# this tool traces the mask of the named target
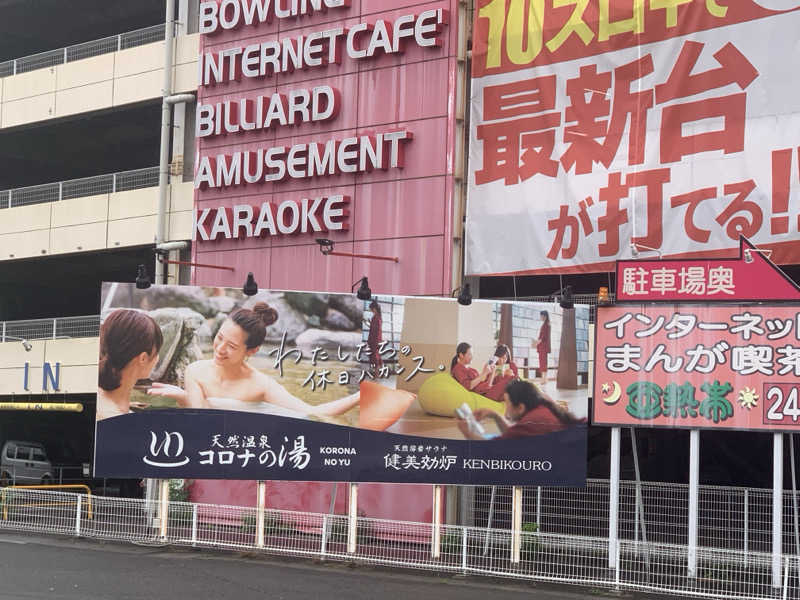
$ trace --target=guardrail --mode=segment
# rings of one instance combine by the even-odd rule
[[[418,523],[359,517],[351,531],[346,515],[324,514],[268,509],[262,512],[248,507],[168,502],[163,513],[159,502],[94,496],[94,519],[89,520],[87,507],[81,495],[35,490],[16,489],[4,502],[5,519],[0,520],[0,529],[81,536],[88,538],[256,552],[426,570],[441,573],[491,576],[589,586],[596,588],[667,593],[685,597],[750,599],[797,598],[799,557],[792,554],[783,555],[781,585],[773,586],[770,554],[703,547],[697,549],[697,576],[687,575],[687,549],[684,545],[621,540],[617,554],[609,561],[607,540],[601,537],[522,530],[518,549],[512,543],[512,532],[508,529]]]
[[[18,341],[12,338],[20,338],[28,340],[99,337],[100,315],[94,315],[86,316],[68,317],[0,322],[0,343],[10,341]]]
[[[0,503],[3,507],[3,520],[8,520],[8,498],[9,494],[14,494],[13,490],[69,490],[76,489],[85,492],[87,513],[87,518],[91,520],[93,517],[91,488],[84,484],[42,484],[40,485],[14,485],[3,488],[0,492]],[[22,504],[23,507],[37,506],[35,507],[56,506],[62,505],[64,501],[39,504]]]
[[[62,64],[91,57],[118,51],[164,40],[165,24],[160,24],[104,38],[47,51],[11,60],[0,63],[0,77],[5,77]]]
[[[150,167],[57,182],[4,190],[0,191],[0,209],[59,201],[102,194],[106,194],[158,186],[159,176],[159,166]]]

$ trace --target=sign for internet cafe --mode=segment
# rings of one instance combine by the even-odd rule
[[[384,56],[400,56],[411,46],[427,49],[440,47],[449,12],[441,8],[402,11],[391,18],[354,17],[350,0],[309,0],[289,2],[262,0],[209,0],[200,3],[200,32],[211,51],[202,51],[199,63],[200,88],[196,119],[196,135],[200,142],[194,185],[201,192],[225,191],[227,196],[245,196],[239,200],[195,209],[194,237],[197,242],[348,230],[350,196],[342,194],[314,194],[301,198],[281,198],[281,189],[304,189],[336,184],[336,177],[402,169],[405,153],[414,139],[413,126],[391,124],[355,131],[336,124],[344,109],[368,98],[358,98],[359,90],[341,87],[339,72],[344,60],[370,64]],[[220,49],[215,36],[228,39],[235,35],[234,41]],[[311,135],[298,140],[296,132],[304,127]],[[298,29],[300,23],[319,16],[312,25]],[[213,101],[205,102],[203,97],[213,95]],[[286,81],[299,83],[284,87]]]
[[[742,239],[740,258],[724,260],[644,261],[621,261],[617,268],[619,305],[598,307],[595,345],[594,424],[611,425],[786,431],[800,430],[800,289],[765,256],[765,252]]]

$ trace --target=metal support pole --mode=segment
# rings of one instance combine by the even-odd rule
[[[462,526],[462,574],[466,575],[467,571],[467,528]]]
[[[611,432],[610,465],[609,496],[609,528],[608,551],[608,565],[609,569],[614,569],[617,554],[618,536],[619,494],[620,470],[620,459],[621,427],[612,427]]]
[[[697,551],[698,529],[699,487],[699,430],[694,429],[690,431],[690,456],[689,485],[688,530],[687,572],[689,577],[696,577],[697,573]]]
[[[53,319],[53,323],[52,338],[53,340],[57,339],[57,319]]]
[[[193,547],[196,546],[198,537],[198,508],[197,504],[193,504],[192,525],[191,539]]]
[[[63,181],[58,182],[58,200],[61,201],[63,200]]]
[[[170,139],[172,134],[171,111],[171,106],[166,100],[172,93],[174,24],[175,14],[175,0],[166,0],[165,45],[164,72],[162,95],[162,107],[159,170],[159,188],[157,222],[155,241],[157,246],[166,240],[166,223],[167,189],[169,182],[169,157]],[[164,266],[156,257],[154,283],[161,284],[164,280]]]
[[[328,514],[323,515],[322,528],[321,551],[321,560],[325,560],[326,553],[326,549],[328,533]]]
[[[333,487],[330,500],[329,507],[329,514],[332,515],[334,514],[336,498],[337,494],[337,483],[333,483]]]
[[[511,560],[512,564],[516,564],[520,562],[521,544],[522,516],[522,506],[523,488],[519,486],[512,486],[512,549]]]
[[[537,494],[536,515],[537,532],[542,533],[543,527],[541,520],[541,501],[542,491],[541,486],[537,486]]]
[[[169,480],[159,480],[159,516],[160,536],[161,540],[166,540],[168,527],[169,497]]]
[[[484,548],[483,553],[484,557],[488,552],[490,531],[492,523],[496,492],[496,486],[492,486],[490,501],[489,511],[487,519],[486,533],[484,543]]]
[[[266,497],[266,482],[259,480],[257,483],[257,503],[256,526],[256,546],[259,548],[263,548],[265,544],[265,519]]]
[[[744,554],[745,565],[748,561],[747,553],[748,555],[748,544],[749,512],[749,493],[748,489],[744,489],[744,532],[743,536]]]
[[[433,485],[433,507],[432,530],[431,550],[432,558],[436,559],[440,558],[441,550],[441,525],[442,503],[442,485]]]
[[[358,516],[357,511],[358,503],[357,499],[358,495],[358,483],[349,483],[349,490],[348,515],[348,537],[347,550],[348,554],[353,554],[356,552],[357,542],[357,538]]]
[[[782,541],[782,511],[783,489],[783,433],[773,433],[773,489],[772,522],[772,586],[778,589],[781,585]]]
[[[795,543],[796,555],[800,557],[800,524],[798,521],[798,505],[797,490],[795,466],[794,447],[794,435],[792,432],[789,436],[790,440],[790,459],[791,469],[792,491],[793,519]]]
[[[782,600],[787,600],[788,596],[788,590],[789,568],[790,563],[788,555],[785,560],[785,565],[783,583],[783,588]]]
[[[641,475],[639,466],[638,451],[638,446],[634,427],[630,429],[635,475],[635,502],[636,506],[635,539],[637,543],[637,552],[638,550],[638,535],[639,527],[641,527],[641,535],[646,551],[645,556],[647,571],[648,575],[650,572],[650,567],[649,550],[646,545],[647,541],[646,523],[641,484]]]
[[[80,536],[81,528],[81,517],[82,499],[82,495],[77,495],[76,511],[75,534],[76,536]]]
[[[117,51],[121,51],[122,47],[122,38],[121,34],[118,34],[117,37]]]

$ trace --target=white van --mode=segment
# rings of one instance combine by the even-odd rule
[[[37,442],[15,441],[6,441],[0,453],[0,485],[21,484],[47,484],[53,481],[53,469],[43,445]]]

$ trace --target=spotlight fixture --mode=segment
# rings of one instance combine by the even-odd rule
[[[148,289],[151,285],[151,281],[147,272],[145,265],[141,264],[138,267],[136,281],[136,289]]]
[[[632,241],[630,244],[631,255],[636,258],[640,255],[640,251],[653,252],[657,253],[660,260],[662,257],[662,252],[658,249],[654,248]]]
[[[753,262],[753,258],[752,253],[758,253],[764,255],[765,258],[769,260],[771,258],[772,250],[768,249],[750,248],[744,248],[744,262],[749,264]]]
[[[2,341],[20,341],[23,346],[25,351],[29,353],[32,349],[32,344],[28,341],[26,339],[13,336],[9,335],[2,336]]]
[[[351,291],[355,290],[355,286],[360,283],[360,287],[356,293],[357,299],[366,301],[371,299],[372,295],[371,289],[369,287],[368,282],[368,278],[365,276],[360,279],[352,284]]]
[[[601,306],[607,306],[612,304],[609,293],[608,287],[600,287],[598,291],[597,304]]]
[[[242,289],[243,293],[248,296],[253,296],[257,294],[259,290],[258,285],[255,280],[252,272],[249,272],[245,283]]]
[[[574,305],[572,293],[572,287],[568,285],[550,295],[554,300],[558,301],[559,305],[562,309],[569,309],[574,308]]]
[[[324,238],[319,238],[315,240],[318,245],[319,243],[321,253],[326,256],[333,252],[334,248],[334,243],[332,240]]]
[[[334,251],[335,242],[329,239],[323,238],[314,239],[320,247],[320,252],[325,256],[337,256],[355,258],[360,258],[374,260],[380,260],[398,263],[399,261],[399,257],[380,256],[376,255]]]
[[[451,297],[457,293],[455,292],[459,292],[457,299],[458,303],[464,306],[468,306],[472,304],[472,299],[471,288],[469,283],[465,283],[462,287],[454,289],[452,293]]]

